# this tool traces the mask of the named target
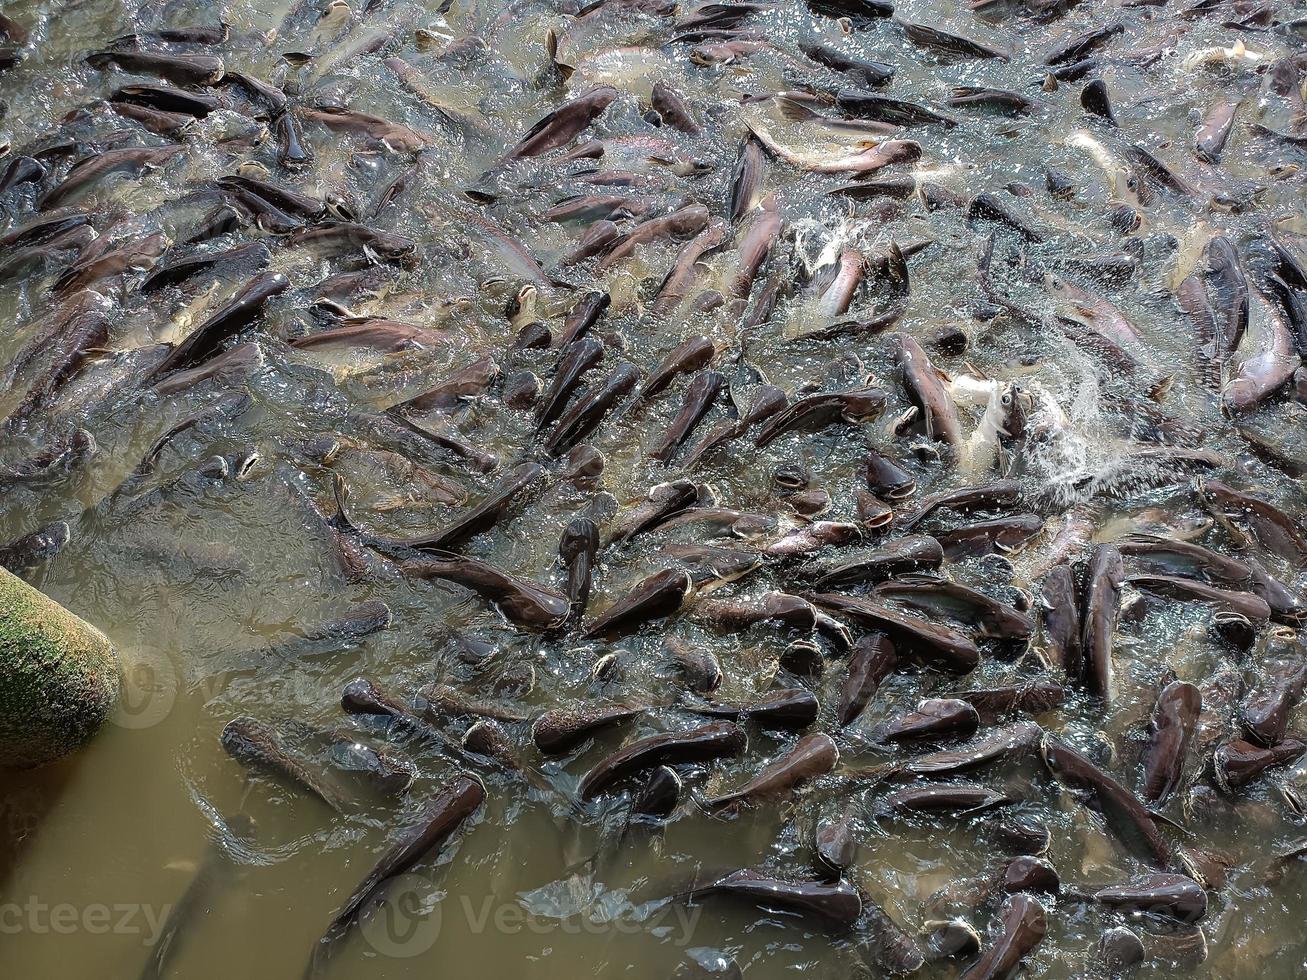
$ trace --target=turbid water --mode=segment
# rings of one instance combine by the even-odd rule
[[[1140,977],[1289,978],[1306,973],[1307,870],[1288,853],[1304,835],[1293,758],[1238,787],[1211,775],[1212,753],[1238,736],[1252,691],[1303,656],[1294,601],[1307,556],[1247,529],[1239,507],[1205,506],[1194,480],[1223,482],[1301,519],[1307,456],[1302,377],[1289,370],[1246,408],[1230,386],[1275,323],[1293,328],[1273,374],[1305,343],[1307,220],[1304,11],[1290,2],[994,4],[975,11],[940,2],[802,4],[376,2],[203,4],[22,0],[4,5],[17,62],[0,73],[0,165],[14,181],[0,198],[0,224],[9,231],[60,208],[79,216],[70,232],[12,241],[0,261],[0,362],[7,366],[0,541],[65,520],[68,544],[14,571],[108,633],[124,657],[124,699],[111,724],[75,758],[0,783],[0,975],[19,977],[300,977],[367,977],[885,976],[955,977],[978,958],[931,953],[931,924],[960,918],[992,947],[1007,902],[999,882],[1017,851],[999,824],[1021,818],[1046,827],[1062,894],[1040,894],[1048,932],[1023,960],[1031,978],[1107,978],[1099,937],[1124,925],[1143,941]],[[767,592],[866,594],[867,583],[815,587],[812,573],[894,544],[927,496],[1004,479],[1019,493],[979,512],[937,511],[911,530],[937,536],[991,517],[1038,514],[1033,540],[953,551],[941,572],[1041,621],[1033,637],[980,640],[981,664],[963,676],[903,661],[846,727],[837,718],[850,656],[838,627],[809,613],[726,629],[724,600],[759,608]],[[888,746],[879,735],[921,699],[1005,685],[1060,689],[1032,718],[1135,792],[1157,693],[1175,678],[1199,686],[1204,712],[1157,830],[1175,854],[1151,861],[1051,774],[1033,745],[960,777],[1006,794],[1003,807],[942,817],[887,813],[891,769],[965,736]],[[1079,606],[1093,548],[1143,531],[1254,560],[1289,590],[1272,623],[1213,620],[1222,608],[1124,585],[1110,650],[1111,697],[1054,649],[1049,568],[1069,566]],[[452,550],[560,592],[559,535],[576,518],[594,519],[602,538],[584,619],[540,633],[460,585],[402,574],[405,552],[340,534],[332,481],[348,490],[350,519],[375,537],[408,538],[444,530],[525,460],[545,468],[492,525]],[[624,396],[583,439],[604,457],[602,476],[573,479],[531,404],[532,378],[551,384],[568,313],[593,289],[611,302],[588,332],[605,351],[591,386],[625,360],[647,378],[678,343],[702,335],[712,355],[643,404]],[[594,765],[636,738],[703,725],[708,706],[751,705],[774,690],[814,692],[819,716],[776,729],[740,718],[748,746],[728,759],[674,764],[685,788],[668,819],[629,819],[636,778],[580,801],[577,784]],[[448,843],[423,855],[325,956],[322,933],[386,848],[460,772],[482,779],[487,800]],[[765,381],[795,399],[872,385],[885,395],[878,413],[790,432],[757,449],[754,430],[687,463],[710,428],[740,415]],[[499,715],[512,765],[460,747],[476,713],[436,704],[426,732],[341,710],[342,690],[362,676],[404,702],[434,682]],[[690,232],[567,262],[589,225],[608,214],[619,236],[644,219],[697,204],[721,231],[674,298],[662,287]],[[790,882],[843,881],[864,909],[851,926],[698,889],[744,867]],[[957,444],[913,407],[898,333],[915,339],[953,386],[1017,398],[1024,424],[962,404]],[[693,596],[624,636],[586,636],[586,626],[646,575],[686,564],[685,544],[728,549],[695,562]],[[290,284],[184,368],[245,343],[220,372],[184,379],[160,361],[239,288],[264,271]],[[812,732],[831,733],[841,754],[833,773],[734,813],[705,809]],[[1208,910],[1197,922],[1110,910],[1084,896],[1160,868],[1203,877]],[[948,117],[945,122],[823,130],[878,80],[819,65],[812,44],[893,70],[875,91]],[[239,717],[273,728],[341,809],[223,749],[223,729]],[[766,518],[669,523],[613,544],[607,539],[655,485],[687,479],[694,503]],[[532,744],[529,719],[560,705],[644,709],[553,757]],[[79,285],[107,326],[33,408],[30,397]],[[616,94],[591,123],[541,153],[518,142],[541,117],[604,86]],[[175,147],[175,157],[53,194],[75,161],[130,147]],[[707,416],[665,463],[653,458],[692,386],[720,383]],[[498,370],[435,404],[383,414],[485,354]],[[254,242],[262,250],[146,291],[147,270]],[[842,875],[821,869],[813,837],[842,817],[858,853]],[[920,148],[863,178],[846,158],[892,137]],[[1204,338],[1202,314],[1181,309],[1186,282],[1246,333]],[[899,498],[866,477],[873,448],[912,476],[916,492]],[[221,57],[225,83],[125,56]],[[138,113],[172,97],[120,89],[176,82],[214,105]],[[403,238],[342,235],[334,249],[303,238],[341,217]],[[390,754],[392,793],[348,769],[370,749]],[[696,133],[650,110],[656,82],[680,94]],[[1246,273],[1244,314],[1213,259],[1224,241]],[[776,215],[757,275],[744,273],[740,245]],[[137,247],[130,269],[67,271],[102,251]],[[307,195],[287,203],[219,179],[238,174]],[[546,213],[584,194],[618,198],[567,222]],[[363,328],[352,342],[291,345],[350,319]],[[72,448],[39,475],[17,465],[64,444]],[[1049,58],[1081,33],[1116,25],[1081,52]],[[822,538],[776,548],[809,517]],[[326,290],[328,276],[371,270],[362,281]],[[1000,51],[1001,59],[959,49],[957,35]],[[983,718],[979,736],[1032,717]],[[1004,90],[975,105],[956,86]],[[876,631],[835,610],[855,640]],[[907,23],[949,32],[932,47]],[[554,343],[520,344],[539,321]],[[343,126],[323,106],[369,114]],[[155,33],[224,24],[213,36]],[[1220,104],[1238,106],[1220,139]]]

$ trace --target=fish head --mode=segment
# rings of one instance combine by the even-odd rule
[[[1000,429],[1008,439],[1015,440],[1023,438],[1026,433],[1029,415],[1034,405],[1033,396],[1015,383],[1008,383],[1003,386],[999,396],[1000,418]]]

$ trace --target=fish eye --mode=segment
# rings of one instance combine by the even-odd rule
[[[1005,392],[1001,397],[1001,404],[1006,407],[1012,405],[1012,396],[1011,392]]]

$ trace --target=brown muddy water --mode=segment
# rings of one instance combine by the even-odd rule
[[[903,533],[862,527],[859,540],[763,566],[623,639],[519,630],[470,591],[404,576],[378,554],[360,574],[333,560],[333,539],[305,500],[331,515],[333,473],[349,487],[352,519],[375,533],[405,538],[441,528],[520,460],[543,461],[547,477],[461,552],[560,590],[559,533],[576,516],[607,526],[657,483],[686,477],[719,506],[775,517],[763,538],[711,543],[754,551],[801,523],[772,480],[777,468],[799,466],[832,500],[824,520],[853,521],[871,446],[914,476],[917,497],[1012,477],[1045,530],[1013,554],[948,561],[946,576],[1035,609],[1047,567],[1135,531],[1185,536],[1225,554],[1254,554],[1281,582],[1301,586],[1302,564],[1214,524],[1193,490],[1194,475],[1223,480],[1301,518],[1307,443],[1302,404],[1282,391],[1233,419],[1201,376],[1194,327],[1175,297],[1217,235],[1240,251],[1272,234],[1292,256],[1307,256],[1303,135],[1285,141],[1256,129],[1303,134],[1303,7],[1289,3],[1083,3],[1067,11],[902,0],[897,16],[1002,48],[1008,59],[963,57],[914,45],[891,18],[837,19],[793,0],[764,5],[719,36],[676,41],[694,5],[529,3],[164,3],[16,0],[2,11],[28,31],[21,62],[0,74],[2,166],[27,153],[50,173],[0,196],[3,227],[28,222],[73,160],[115,147],[180,145],[183,154],[146,174],[106,177],[70,204],[116,245],[161,232],[171,244],[163,262],[260,239],[290,284],[237,339],[259,344],[260,364],[161,395],[141,382],[153,363],[258,270],[228,267],[146,295],[140,271],[95,282],[109,309],[110,338],[40,410],[4,432],[3,460],[13,462],[79,427],[93,435],[97,452],[44,481],[4,485],[0,540],[67,520],[71,541],[24,577],[108,633],[123,654],[124,698],[111,724],[78,756],[41,771],[3,776],[0,977],[146,977],[167,920],[177,923],[162,975],[179,978],[300,977],[330,919],[387,846],[446,781],[471,768],[486,784],[487,802],[449,846],[417,863],[320,971],[327,977],[666,978],[692,964],[732,958],[749,980],[888,975],[884,929],[868,917],[846,930],[720,896],[685,902],[686,891],[739,867],[816,881],[812,839],[819,822],[850,807],[859,851],[844,879],[924,949],[927,923],[961,916],[990,944],[1003,902],[989,884],[1008,862],[994,812],[956,818],[892,818],[877,806],[893,787],[855,774],[954,743],[887,748],[876,729],[926,697],[1047,677],[1066,684],[1065,704],[1035,719],[1134,788],[1154,698],[1172,674],[1209,692],[1213,676],[1257,682],[1266,658],[1299,642],[1274,624],[1242,655],[1211,634],[1212,607],[1125,590],[1113,651],[1117,693],[1107,706],[1039,657],[1049,640],[1038,631],[1025,650],[982,640],[982,665],[961,679],[928,669],[893,672],[851,726],[833,718],[847,657],[820,637],[822,676],[800,679],[777,664],[800,634],[774,623],[728,633],[694,619],[694,602],[805,590],[797,564],[848,560]],[[1204,766],[1216,743],[1237,735],[1239,694],[1209,710],[1162,833],[1175,844],[1221,854],[1229,870],[1196,927],[1111,911],[1075,897],[1148,870],[1032,753],[970,777],[1019,800],[1001,812],[1044,822],[1064,894],[1041,897],[1049,927],[1022,969],[1041,980],[1111,975],[1093,954],[1104,930],[1126,924],[1145,941],[1141,977],[1286,978],[1307,974],[1307,869],[1273,861],[1305,833],[1289,800],[1297,771],[1281,766],[1234,793],[1216,792]],[[746,95],[859,87],[801,54],[813,41],[896,69],[881,92],[944,112],[959,124],[904,127],[921,157],[869,176],[915,178],[920,194],[862,199],[828,194],[852,175],[809,173],[769,152],[745,227],[773,192],[782,227],[748,303],[693,304],[730,283],[740,264],[733,241],[704,259],[685,303],[658,314],[649,307],[683,243],[655,242],[608,266],[559,264],[584,229],[541,216],[568,195],[599,192],[637,199],[655,215],[692,202],[727,220],[737,154],[751,124],[794,151],[857,150],[866,134],[818,134]],[[502,380],[527,370],[549,382],[557,350],[510,350],[521,324],[505,313],[526,283],[555,339],[578,294],[603,289],[613,302],[593,331],[608,348],[601,374],[626,359],[647,375],[684,338],[706,335],[728,387],[686,447],[746,403],[762,378],[795,395],[875,384],[889,396],[879,420],[789,434],[759,451],[746,436],[688,469],[649,458],[683,401],[686,377],[644,407],[625,404],[589,437],[607,462],[597,486],[577,487],[541,449],[532,412],[505,405]],[[842,754],[837,771],[790,797],[717,817],[696,802],[737,787],[801,736],[743,722],[749,745],[737,759],[679,767],[687,792],[666,824],[628,823],[629,785],[579,806],[576,783],[600,759],[634,738],[700,724],[668,644],[715,654],[725,676],[712,701],[746,705],[774,688],[812,687]],[[649,710],[557,757],[541,757],[522,722],[504,725],[531,777],[340,708],[342,688],[360,675],[406,698],[434,681],[527,717],[557,705],[633,703]],[[86,55],[135,30],[142,49],[220,55],[226,67],[282,87],[314,158],[296,169],[279,160],[275,119],[239,86],[195,87],[226,103],[171,137],[149,131],[105,102],[122,85],[161,83],[156,73],[87,65]],[[1019,383],[1030,418],[1000,460],[945,449],[902,419],[910,406],[889,333],[801,334],[890,312],[943,371]],[[362,793],[345,814],[228,756],[218,736],[241,715],[269,723],[324,768],[333,762],[316,733],[335,731],[411,760],[419,775],[401,798]],[[353,244],[340,256],[302,246],[266,221],[185,245],[223,197],[214,181],[239,170],[342,205],[366,224],[411,238],[416,255],[400,264]],[[420,420],[498,457],[496,473],[473,473],[425,440],[377,430],[377,414],[485,353],[500,360],[500,381]],[[376,283],[341,300],[353,313],[419,324],[430,334],[390,354],[363,346],[299,351],[285,342],[331,325],[312,292],[328,275],[372,266]],[[48,320],[67,252],[6,267],[0,287],[0,362],[10,364]],[[1068,338],[1044,273],[1059,274],[1113,304],[1138,331],[1133,372]],[[660,529],[599,552],[589,618],[672,560],[663,548],[708,540],[701,526]],[[619,93],[592,128],[559,150],[494,166],[542,115],[600,84]],[[873,260],[845,314],[823,310],[806,280],[849,249],[868,257],[929,240],[907,259],[907,296]],[[423,133],[420,153],[321,125],[304,113],[320,105],[345,105]],[[1081,32],[1120,22],[1081,79],[1046,85],[1046,54]],[[390,627],[353,642],[305,643],[316,627],[371,599],[390,607]],[[1138,455],[1157,446],[1145,405],[1192,427],[1170,442],[1216,455],[1200,470]],[[1240,106],[1218,166],[1194,155],[1194,127],[1217,100]],[[655,81],[682,92],[703,131],[695,136],[646,119]],[[946,102],[957,84],[1015,90],[1033,101],[1027,113]],[[231,36],[210,46],[149,40],[147,31],[225,22]],[[1038,233],[1026,237],[966,206],[988,191]],[[1081,91],[1095,77],[1106,82],[1117,125],[1082,109]],[[1177,192],[1128,156],[1143,144],[1187,185]],[[769,279],[783,284],[773,315],[741,329]],[[170,438],[146,473],[137,466],[164,432],[211,405],[203,420]],[[5,414],[21,402],[32,376],[6,368]],[[992,237],[995,306],[980,285],[976,262]],[[917,976],[947,979],[968,968],[967,958],[925,963]],[[979,518],[942,511],[919,529],[938,533]],[[593,170],[630,171],[637,186],[596,186]],[[486,223],[526,246],[538,268],[495,241]],[[602,159],[562,159],[584,140],[603,141]],[[710,46],[734,39],[754,45],[725,64]],[[1069,195],[1048,193],[1045,167],[1067,175]],[[963,354],[935,343],[952,326],[968,340]],[[457,740],[472,719],[448,715],[440,729]],[[410,65],[421,91],[400,83],[392,58]],[[1067,514],[1090,530],[1066,546]],[[1240,426],[1276,448],[1253,454]],[[411,170],[391,202],[382,191]]]

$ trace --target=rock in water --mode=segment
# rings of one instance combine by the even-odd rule
[[[0,568],[0,767],[29,768],[48,763],[76,749],[94,735],[116,703],[120,685],[117,653],[104,634],[4,569]]]

